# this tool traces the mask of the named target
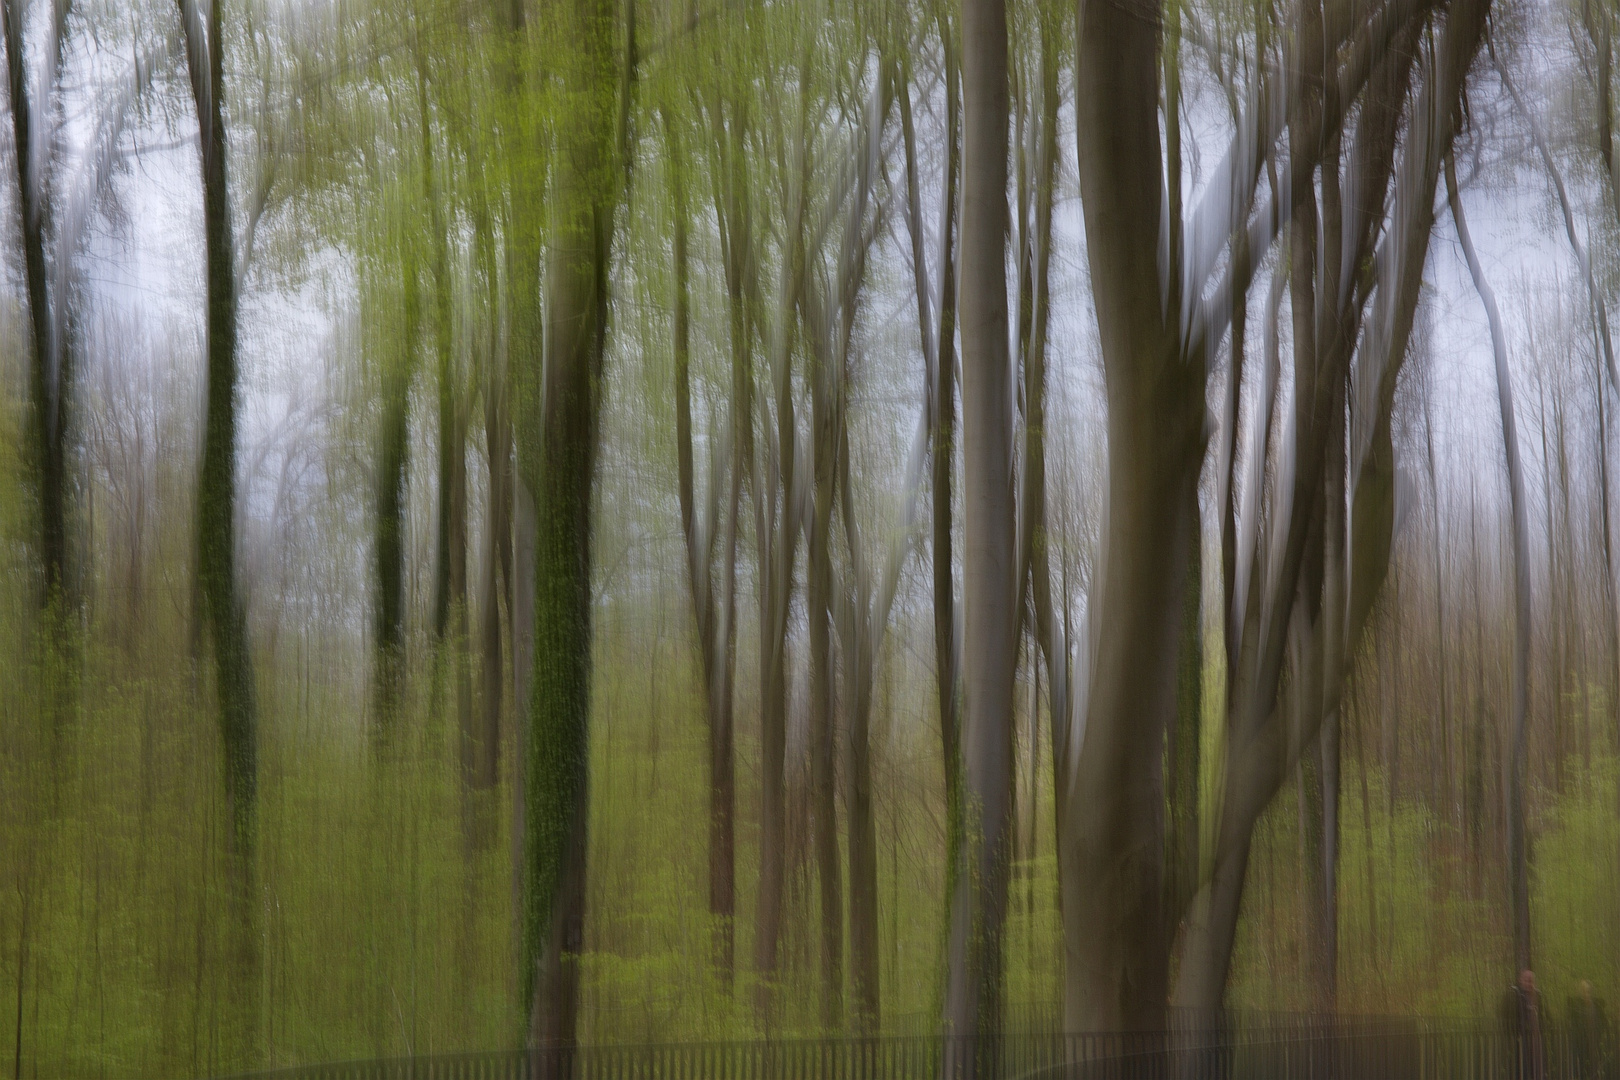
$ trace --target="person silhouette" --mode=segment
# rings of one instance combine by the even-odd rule
[[[1544,1056],[1538,990],[1533,972],[1527,968],[1520,971],[1516,984],[1509,987],[1503,997],[1501,1008],[1502,1027],[1507,1043],[1507,1052],[1513,1065],[1511,1075],[1517,1080],[1545,1080]]]
[[[1606,1003],[1595,995],[1591,982],[1583,979],[1578,985],[1577,993],[1569,998],[1568,1013],[1570,1048],[1576,1076],[1585,1080],[1608,1080],[1613,1074],[1612,1032]]]

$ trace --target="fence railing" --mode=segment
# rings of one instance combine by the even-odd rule
[[[785,1039],[744,1042],[582,1046],[574,1048],[442,1055],[305,1065],[254,1074],[254,1080],[969,1080],[974,1077],[1007,1080],[1611,1080],[1620,1075],[1613,1041],[1572,1038],[1568,1031],[1549,1027],[1536,1047],[1488,1027],[1415,1021],[1305,1020],[1243,1027],[1175,1025],[1170,1031],[1098,1034],[1012,1033],[981,1040],[919,1036]]]

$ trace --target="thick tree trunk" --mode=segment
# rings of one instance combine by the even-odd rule
[[[1184,357],[1161,306],[1161,269],[1158,259],[1163,175],[1158,124],[1158,3],[1132,7],[1086,2],[1081,19],[1077,133],[1089,261],[1107,384],[1109,465],[1107,523],[1091,621],[1096,648],[1084,739],[1067,790],[1059,868],[1065,951],[1064,1018],[1069,1031],[1156,1028],[1162,1023],[1169,975],[1161,892],[1164,830],[1163,747],[1176,713],[1176,669],[1194,492],[1202,448],[1203,365],[1201,356]]]
[[[1008,887],[1012,753],[1011,713],[1016,646],[1016,544],[1012,473],[1012,388],[1008,339],[1005,256],[1009,225],[1007,201],[1008,73],[1007,18],[1003,0],[964,0],[962,15],[963,40],[974,43],[963,55],[963,127],[962,290],[964,497],[964,707],[961,746],[964,771],[965,826],[955,873],[945,1010],[946,1032],[959,1039],[960,1065],[975,1074],[996,1072],[997,1038],[1002,1022],[1002,938]]]
[[[38,502],[38,542],[44,582],[39,597],[42,608],[56,600],[64,585],[67,542],[65,520],[66,461],[66,402],[69,374],[55,328],[45,257],[49,210],[43,187],[47,164],[36,156],[50,144],[35,131],[37,102],[30,97],[25,59],[25,5],[23,0],[5,0],[0,16],[5,49],[23,255],[24,280],[30,336],[28,443],[30,464]],[[51,38],[51,77],[45,85],[54,89],[60,64],[60,42],[54,29]]]
[[[535,500],[535,630],[525,797],[525,961],[530,1009],[529,1046],[571,1049],[575,1041],[580,952],[583,946],[588,798],[592,607],[592,501],[608,312],[608,275],[614,207],[621,179],[614,151],[615,89],[627,96],[633,59],[628,48],[616,73],[612,0],[576,0],[564,13],[575,51],[563,72],[568,104],[564,111],[545,287],[548,305],[544,372],[528,372],[541,403],[540,430],[523,433],[519,458]],[[553,1062],[566,1070],[566,1056]]]

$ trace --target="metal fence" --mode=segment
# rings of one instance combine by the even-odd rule
[[[1455,1080],[1620,1080],[1612,1041],[1596,1045],[1553,1027],[1544,1032],[1538,1049],[1487,1027],[1414,1021],[1331,1021],[1204,1027],[1177,1025],[1165,1032],[1105,1034],[1011,1033],[980,1041],[934,1037],[814,1038],[742,1042],[583,1046],[579,1048],[444,1055],[297,1066],[253,1075],[256,1080],[938,1080],[994,1077],[1003,1080]]]

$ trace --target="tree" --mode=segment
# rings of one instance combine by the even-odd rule
[[[961,278],[960,302],[963,372],[964,549],[963,570],[964,641],[962,739],[964,826],[954,872],[945,1010],[946,1034],[959,1040],[960,1066],[973,1074],[992,1069],[1002,1017],[1002,935],[1006,909],[1011,836],[1012,696],[1017,644],[1015,514],[1012,480],[1012,388],[1008,336],[1005,251],[1010,225],[1006,198],[1009,113],[1007,16],[1002,0],[963,0],[962,37],[973,44],[962,56],[963,108]]]
[[[25,0],[6,0],[0,15],[3,28],[21,230],[27,311],[30,331],[29,418],[31,461],[38,504],[39,552],[44,572],[41,606],[52,603],[63,586],[67,542],[65,521],[67,422],[66,394],[71,373],[66,368],[62,324],[52,304],[65,305],[66,297],[50,294],[46,253],[51,210],[46,189],[53,151],[54,101],[36,102],[30,97],[25,50]],[[65,3],[56,5],[45,44],[47,71],[38,84],[53,98],[61,72],[63,39],[70,7]]]
[[[530,1047],[573,1047],[584,914],[588,796],[592,581],[592,496],[609,306],[608,275],[613,223],[629,137],[627,117],[635,61],[633,8],[625,23],[622,52],[614,46],[616,20],[611,0],[573,0],[563,13],[571,51],[567,54],[545,287],[548,312],[544,371],[534,356],[527,359],[528,394],[538,396],[538,429],[519,433],[519,462],[535,503],[533,684],[528,709],[524,850],[524,977],[530,1008],[528,1039]]]
[[[1203,358],[1197,351],[1185,355],[1159,301],[1162,170],[1157,109],[1159,4],[1134,7],[1085,3],[1080,30],[1077,134],[1088,253],[1107,386],[1109,463],[1107,525],[1091,623],[1096,645],[1086,728],[1063,816],[1062,906],[1066,956],[1065,1019],[1072,1031],[1156,1027],[1166,1000],[1167,954],[1161,910],[1163,830],[1161,751],[1176,712],[1175,673],[1189,534],[1195,530],[1193,490],[1202,456]]]
[[[1509,484],[1515,612],[1512,687],[1512,750],[1507,767],[1508,805],[1507,809],[1509,890],[1515,968],[1521,972],[1531,967],[1528,860],[1524,804],[1527,762],[1529,658],[1533,630],[1529,562],[1528,509],[1518,438],[1513,386],[1509,367],[1505,332],[1494,294],[1487,281],[1469,232],[1459,193],[1453,158],[1448,152],[1444,167],[1448,202],[1470,275],[1488,315]]]
[[[255,927],[255,862],[257,827],[257,704],[244,605],[238,593],[236,557],[236,455],[238,396],[238,323],[239,291],[227,165],[227,133],[224,121],[224,43],[220,0],[209,4],[205,22],[195,0],[178,0],[191,93],[198,121],[206,264],[206,410],[197,506],[198,524],[197,577],[212,647],[226,794],[229,811],[230,890],[244,1040],[251,1060],[257,1041],[258,942]]]

